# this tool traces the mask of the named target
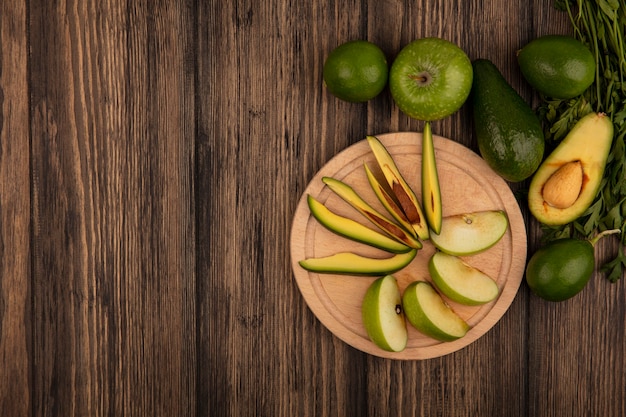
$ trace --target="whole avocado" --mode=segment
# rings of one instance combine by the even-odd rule
[[[567,99],[575,97],[583,93],[595,81],[596,62],[592,52],[580,41],[570,36],[558,35],[547,35],[532,40],[517,53],[518,61],[522,75],[535,89],[546,96],[559,99]]]
[[[589,241],[569,238],[564,238],[549,243],[535,252],[528,262],[526,273],[526,281],[533,292],[539,296],[549,301],[563,301],[572,297],[580,292],[587,284],[594,271],[594,247]]]
[[[474,75],[471,96],[473,112],[474,126],[480,153],[483,158],[493,170],[506,180],[512,182],[520,182],[531,176],[538,168],[543,158],[545,143],[541,123],[530,107],[505,79],[495,65],[487,59],[478,59],[473,62]]]

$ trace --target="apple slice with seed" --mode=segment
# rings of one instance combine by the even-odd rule
[[[398,352],[404,350],[408,341],[408,335],[406,323],[402,309],[401,296],[397,281],[393,275],[387,275],[375,280],[368,288],[362,303],[362,320],[369,338],[380,348],[387,351]]]
[[[433,245],[443,252],[453,255],[462,256],[475,254],[483,251],[495,245],[502,237],[505,233],[508,227],[508,218],[505,212],[501,210],[488,210],[483,211],[447,216],[442,219],[442,225],[440,234],[431,233],[431,241]]]

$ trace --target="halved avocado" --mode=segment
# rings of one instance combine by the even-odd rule
[[[393,193],[396,197],[405,215],[420,239],[425,240],[429,238],[429,229],[421,206],[417,197],[412,189],[405,180],[396,165],[394,160],[380,140],[374,136],[367,136],[368,143]]]
[[[528,200],[529,208],[534,217],[542,223],[553,226],[566,224],[575,220],[587,210],[597,195],[602,179],[613,137],[613,126],[611,118],[602,113],[590,113],[579,120],[567,135],[542,163],[532,178],[529,189]]]
[[[312,196],[308,195],[307,200],[311,213],[319,223],[331,231],[346,238],[372,246],[387,251],[397,253],[404,253],[410,250],[408,246],[398,241],[369,228],[354,220],[339,215],[333,212]]]
[[[375,258],[367,257],[350,252],[342,252],[325,257],[315,258],[310,258],[300,261],[299,264],[305,269],[312,272],[341,274],[375,276],[390,274],[396,272],[405,267],[416,257],[417,249],[411,249],[410,251],[402,254],[397,254],[387,258]]]
[[[329,188],[358,211],[371,222],[391,237],[412,248],[418,249],[422,247],[421,242],[415,238],[413,234],[385,217],[372,207],[355,192],[353,188],[339,180],[329,177],[324,177],[322,180]]]
[[[439,234],[441,230],[442,218],[442,201],[435,155],[435,151],[430,123],[426,122],[423,132],[422,145],[422,198],[423,206],[428,224],[431,229],[435,234]]]

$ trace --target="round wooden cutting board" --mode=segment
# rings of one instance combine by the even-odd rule
[[[291,257],[294,274],[299,288],[309,307],[321,322],[337,337],[357,349],[377,356],[398,359],[426,359],[445,355],[465,347],[486,333],[506,313],[518,290],[524,273],[527,251],[527,237],[523,218],[516,200],[506,182],[493,171],[480,156],[469,149],[451,140],[438,136],[434,136],[444,216],[485,210],[504,209],[509,217],[509,228],[503,238],[493,247],[484,252],[463,258],[466,262],[491,276],[498,284],[500,295],[496,300],[482,306],[468,307],[446,300],[453,309],[473,327],[463,338],[450,342],[439,342],[420,333],[407,322],[409,341],[405,350],[397,353],[384,351],[369,340],[361,319],[361,303],[367,288],[376,277],[369,277],[313,273],[305,270],[297,263],[305,258],[327,256],[344,250],[374,257],[389,257],[388,253],[335,235],[317,222],[310,214],[306,199],[307,195],[311,194],[333,211],[375,228],[354,209],[338,197],[323,184],[322,177],[329,176],[347,183],[369,203],[383,214],[387,214],[370,187],[363,165],[367,163],[370,169],[381,178],[380,170],[366,140],[354,144],[335,156],[312,179],[299,201],[293,220],[291,235]],[[401,173],[419,197],[421,193],[421,133],[403,132],[385,134],[377,136],[392,155]],[[430,241],[425,241],[423,248],[406,268],[393,274],[397,278],[401,292],[414,280],[430,280],[427,263],[435,250]]]

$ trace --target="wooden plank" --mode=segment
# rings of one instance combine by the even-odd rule
[[[0,4],[0,409],[4,415],[23,417],[31,415],[30,375],[31,317],[30,256],[30,151],[28,124],[27,53],[27,6],[25,0]]]
[[[129,2],[43,2],[30,4],[32,105],[33,251],[33,410],[38,415],[193,415],[195,387],[195,302],[194,213],[192,195],[194,112],[193,32],[194,18],[190,2]]]
[[[226,3],[201,2],[199,12],[199,72],[198,215],[199,221],[198,276],[203,278],[198,295],[201,311],[198,355],[207,361],[199,378],[199,410],[223,416],[292,415],[312,416],[347,415],[359,410],[358,381],[354,380],[354,372],[363,369],[363,357],[333,337],[314,317],[300,297],[290,269],[289,254],[289,229],[297,199],[310,175],[335,153],[364,134],[366,106],[354,106],[326,98],[320,78],[324,55],[345,38],[362,36],[361,4],[350,1],[336,11],[325,2],[296,3],[235,1]],[[350,14],[356,18],[345,25]],[[347,117],[334,118],[337,113]]]
[[[528,402],[530,415],[593,415],[620,416],[626,414],[626,398],[624,394],[626,387],[626,325],[624,319],[626,315],[625,293],[626,289],[625,277],[615,284],[610,283],[602,273],[596,272],[585,289],[572,299],[558,303],[547,302],[533,295],[529,297],[528,318],[530,324],[528,339]],[[550,11],[545,14],[536,14],[533,27],[532,37],[555,33],[572,34],[572,28],[564,12]],[[598,267],[616,252],[616,240],[608,237],[598,244],[595,251]],[[532,242],[535,248],[539,246],[540,232],[533,227]],[[534,7],[541,7],[539,2],[535,2]]]

